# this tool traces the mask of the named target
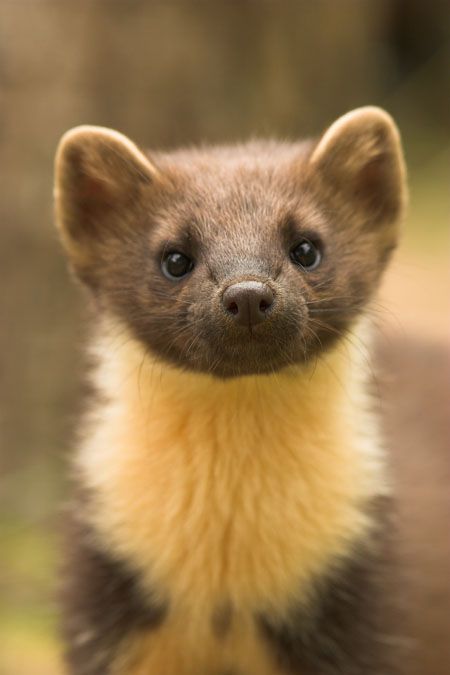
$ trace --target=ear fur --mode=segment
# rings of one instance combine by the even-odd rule
[[[310,167],[320,176],[322,183],[331,195],[352,202],[353,207],[364,211],[370,224],[396,222],[402,214],[406,200],[406,175],[399,131],[391,116],[379,107],[367,106],[352,111],[339,118],[325,132],[319,141],[310,158]]]
[[[89,265],[95,257],[96,249],[101,248],[109,236],[123,237],[134,224],[128,212],[137,201],[138,195],[143,188],[158,180],[158,171],[139,149],[126,136],[107,128],[92,126],[79,126],[69,131],[62,137],[57,150],[55,165],[55,196],[56,222],[66,251],[77,272]]]

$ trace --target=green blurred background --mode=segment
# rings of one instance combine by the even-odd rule
[[[84,122],[117,128],[141,145],[158,148],[184,144],[242,139],[256,135],[296,138],[317,133],[342,113],[364,104],[380,104],[394,115],[402,132],[410,175],[411,204],[402,247],[382,290],[386,329],[432,343],[448,342],[448,245],[450,130],[450,3],[444,0],[188,1],[90,0],[0,0],[0,257],[2,274],[0,317],[0,675],[53,675],[60,672],[54,597],[57,561],[56,526],[67,488],[66,469],[82,387],[82,347],[85,329],[82,296],[69,280],[52,222],[52,160],[58,140],[66,129]]]

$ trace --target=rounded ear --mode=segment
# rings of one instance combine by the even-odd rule
[[[134,224],[133,215],[142,188],[158,180],[158,171],[140,150],[125,136],[113,130],[94,126],[80,126],[69,131],[62,137],[57,150],[55,165],[55,196],[56,222],[66,251],[76,271],[80,271],[93,259],[95,251],[112,235],[123,237]]]
[[[341,117],[328,128],[319,141],[310,158],[310,167],[320,178],[335,198],[350,201],[354,209],[364,209],[368,221],[372,224],[397,221],[402,214],[406,201],[406,173],[399,131],[391,116],[379,107],[367,106],[352,111]]]

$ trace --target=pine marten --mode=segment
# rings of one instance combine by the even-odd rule
[[[96,317],[94,386],[96,391],[75,459],[76,495],[72,512],[68,560],[64,575],[64,610],[68,673],[76,675],[389,675],[395,671],[392,640],[383,613],[388,594],[382,580],[389,577],[389,487],[369,386],[370,306],[383,272],[396,245],[406,197],[404,162],[398,130],[390,115],[377,107],[362,107],[339,118],[317,139],[298,143],[263,141],[145,154],[120,132],[87,125],[70,130],[61,140],[56,159],[56,221],[73,272],[90,292]]]

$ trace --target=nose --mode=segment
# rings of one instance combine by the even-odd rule
[[[268,285],[264,283],[256,281],[243,281],[229,286],[222,295],[222,302],[225,309],[233,318],[237,324],[248,327],[252,327],[262,322],[267,317],[267,312],[274,302],[274,294]]]

